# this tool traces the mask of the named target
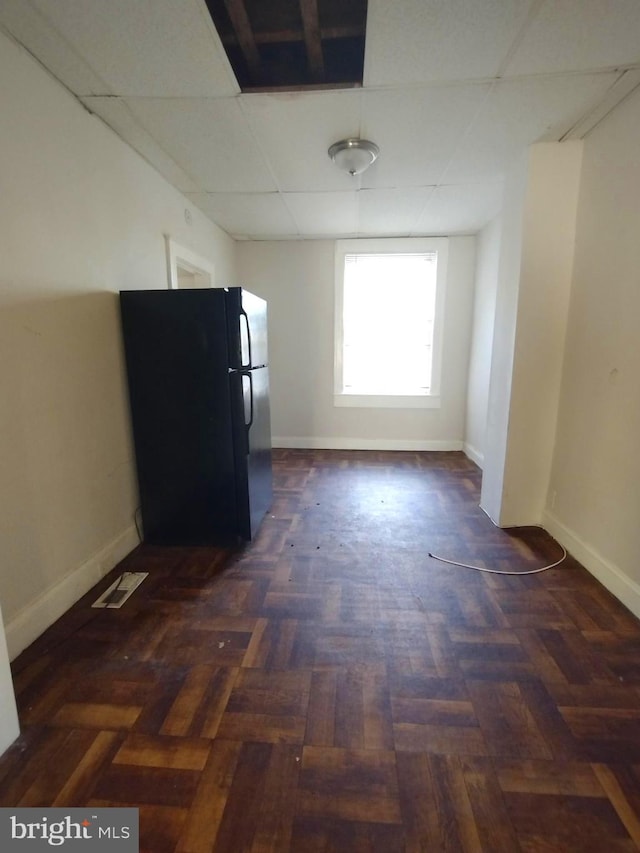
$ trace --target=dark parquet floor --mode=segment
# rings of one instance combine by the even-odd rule
[[[142,850],[229,853],[401,853],[450,851],[500,853],[610,853],[640,850],[640,623],[571,558],[545,573],[517,576],[484,574],[436,562],[428,552],[521,573],[557,559],[560,547],[541,529],[497,530],[478,507],[480,471],[460,453],[281,451],[275,453],[276,500],[255,541],[242,550],[140,547],[16,660],[13,667],[23,735],[0,761],[0,804],[16,806],[139,806]],[[121,610],[99,611],[89,605],[121,570],[150,572],[147,579]]]

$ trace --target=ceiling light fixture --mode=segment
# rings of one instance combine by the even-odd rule
[[[333,160],[337,167],[353,176],[360,174],[366,170],[377,158],[379,151],[378,146],[372,142],[356,138],[348,138],[333,144],[328,150],[329,157]]]

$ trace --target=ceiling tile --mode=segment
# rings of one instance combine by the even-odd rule
[[[322,190],[350,190],[354,180],[337,169],[328,157],[328,147],[338,140],[359,134],[361,90],[337,90],[328,92],[299,92],[240,96],[242,107],[260,143],[261,149],[271,167],[279,188],[287,192]]]
[[[76,52],[70,48],[68,43],[27,0],[1,0],[0,5],[0,24],[9,32],[59,80],[73,92],[98,93],[104,94],[108,92],[106,84]]]
[[[640,66],[622,72],[614,84],[607,91],[604,97],[599,100],[595,108],[584,114],[583,118],[573,126],[569,134],[563,139],[582,139],[601,122],[605,119],[608,114],[640,85]]]
[[[300,233],[306,236],[319,237],[326,237],[343,235],[348,236],[357,234],[357,194],[354,190],[350,192],[301,193],[284,193],[285,202],[295,219]]]
[[[209,194],[197,193],[186,193],[187,197],[203,212],[224,230],[233,237],[274,238],[296,237],[298,232],[293,218],[279,193],[250,194],[246,193],[213,193]]]
[[[506,70],[506,75],[516,75],[576,71],[585,71],[640,63],[640,3],[636,0],[617,0],[610,2],[603,0],[555,0],[555,2],[542,4],[538,13],[527,29],[525,34]]]
[[[157,143],[141,126],[134,117],[123,100],[112,97],[82,97],[82,101],[89,110],[97,115],[116,133],[159,171],[165,178],[170,183],[182,192],[196,191],[198,188],[194,181],[160,147]]]
[[[63,33],[69,46],[92,67],[113,94],[136,96],[219,96],[235,94],[239,89],[217,34],[208,14],[204,0],[80,0],[29,0],[55,29]],[[75,89],[78,94],[106,94],[93,88],[87,91]]]
[[[412,234],[423,210],[434,190],[434,187],[422,187],[418,188],[386,189],[371,189],[361,190],[358,194],[358,233],[367,236],[408,236]]]
[[[501,208],[502,194],[502,181],[475,184],[457,185],[445,185],[436,188],[427,203],[416,225],[415,235],[437,235],[463,233],[475,233],[498,214]]]
[[[276,186],[236,98],[222,99],[183,99],[129,98],[126,102],[132,113],[170,157],[190,175],[202,190],[208,192],[272,192]]]
[[[431,185],[439,181],[461,136],[471,124],[490,91],[490,84],[475,84],[432,87],[415,87],[404,90],[364,91],[363,96],[362,134],[380,146],[380,154],[373,167],[362,175],[362,187],[406,187]]]
[[[453,156],[452,161],[442,180],[449,183],[500,177],[516,155],[537,141],[557,141],[587,112],[600,100],[615,81],[616,74],[572,75],[521,80],[502,81],[495,84],[469,133]]]
[[[374,86],[495,77],[514,39],[524,23],[532,0],[414,0],[391,2],[385,0],[369,0],[365,57],[364,86]]]

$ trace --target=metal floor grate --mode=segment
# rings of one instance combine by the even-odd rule
[[[148,572],[124,572],[92,605],[93,608],[106,608],[115,609],[120,608],[140,585],[144,579],[148,576]]]

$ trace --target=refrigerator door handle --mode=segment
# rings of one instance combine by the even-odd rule
[[[244,355],[244,349],[241,345],[241,369],[249,369],[253,365],[252,358],[251,329],[250,330],[249,318],[244,309],[240,308],[239,317],[240,323],[244,319],[246,333],[246,337],[248,361],[246,363],[242,363],[242,359]],[[242,340],[242,329],[241,331],[241,342]]]
[[[248,423],[245,418],[245,425],[248,433],[249,430],[253,424],[254,416],[254,400],[253,377],[251,372],[248,371],[242,375],[245,376],[249,379],[249,399],[250,405],[249,418]]]

